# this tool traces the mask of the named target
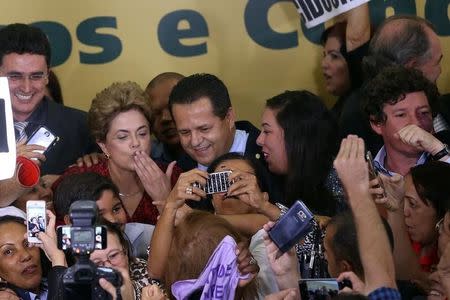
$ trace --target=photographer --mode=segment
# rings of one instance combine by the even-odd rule
[[[127,278],[126,283],[132,284],[131,291],[127,290],[128,293],[133,293],[134,288],[134,299],[141,299],[141,289],[148,285],[157,284],[157,282],[150,280],[147,270],[147,261],[132,256],[131,248],[130,244],[118,226],[107,221],[100,223],[106,226],[107,230],[107,249],[95,250],[90,256],[90,260],[96,265],[110,267],[120,271],[122,275],[123,279]],[[106,282],[102,287],[109,292],[111,283]],[[128,290],[131,287],[127,287]]]

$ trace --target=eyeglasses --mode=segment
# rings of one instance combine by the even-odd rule
[[[116,265],[120,263],[121,258],[125,255],[125,251],[123,250],[116,250],[118,249],[110,251],[107,255],[107,260],[103,261],[96,259],[93,260],[93,263],[98,266],[105,266],[105,263],[108,262],[112,265]]]
[[[44,80],[48,77],[48,73],[42,72],[37,72],[29,74],[25,74],[17,72],[13,72],[9,73],[6,73],[5,76],[12,82],[22,82],[26,78],[33,82],[40,82]]]
[[[443,230],[444,218],[441,218],[436,224],[435,227],[439,234],[440,232],[441,234],[442,228]]]

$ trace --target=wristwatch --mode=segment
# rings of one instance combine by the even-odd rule
[[[446,144],[444,144],[444,148],[438,152],[436,154],[432,155],[432,159],[437,161],[450,154],[450,149],[448,145]]]

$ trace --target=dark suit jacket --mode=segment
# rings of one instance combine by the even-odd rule
[[[51,100],[44,98],[42,102],[32,114],[28,120],[30,123],[26,128],[26,132],[28,137],[41,125],[45,125],[52,133],[59,137],[59,141],[45,154],[47,160],[41,164],[41,175],[50,174],[60,174],[70,165],[75,163],[76,159],[86,154],[94,152],[99,152],[97,145],[90,135],[87,124],[87,114],[85,112],[58,104]]]

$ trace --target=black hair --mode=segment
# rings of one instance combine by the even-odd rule
[[[202,73],[200,74],[194,74],[184,78],[179,81],[172,90],[169,99],[169,108],[172,114],[173,104],[190,104],[204,97],[208,98],[212,106],[214,115],[222,119],[224,119],[231,107],[231,102],[227,88],[219,78],[211,74]]]
[[[267,192],[269,187],[269,180],[263,166],[259,161],[254,158],[250,156],[245,156],[239,153],[234,152],[230,152],[220,156],[213,161],[209,166],[207,170],[208,173],[217,172],[216,167],[217,169],[218,165],[225,161],[234,160],[242,160],[248,163],[253,170],[254,170],[255,174],[254,174],[257,180],[259,188],[263,192]]]
[[[424,164],[416,166],[410,169],[410,174],[417,193],[424,204],[428,206],[427,200],[436,211],[436,214],[439,219],[443,218],[446,212],[450,210],[450,186],[449,182],[450,174],[450,166],[448,163],[440,161],[430,161]]]
[[[423,91],[427,98],[433,114],[437,111],[437,106],[439,94],[437,87],[427,79],[423,75],[419,70],[412,69],[397,65],[393,65],[383,69],[372,79],[367,82],[363,87],[361,92],[362,106],[370,121],[377,123],[383,123],[387,120],[383,109],[386,104],[393,105],[405,99],[406,95],[411,93]]]
[[[57,103],[62,104],[64,104],[61,87],[58,78],[55,73],[51,70],[50,69],[48,76],[48,81],[47,88],[50,94],[51,99]]]
[[[39,249],[40,259],[41,264],[42,268],[42,277],[47,277],[49,271],[52,267],[51,263],[42,249]],[[25,221],[26,220],[21,217],[9,215],[3,215],[5,216],[0,216],[0,225],[3,225],[9,223],[15,223],[24,226],[26,230],[26,226],[27,227],[24,223]]]
[[[332,162],[338,150],[339,141],[338,139],[337,124],[332,114],[326,107],[319,97],[308,91],[301,91],[287,91],[268,100],[265,106],[274,111],[278,123],[284,132],[285,145],[288,164],[288,169],[285,182],[286,202],[289,206],[297,199],[302,199],[308,207],[316,213],[333,216],[336,203],[330,191],[323,187],[332,167]]]
[[[11,53],[24,54],[33,54],[46,56],[44,57],[49,68],[51,61],[51,49],[49,41],[44,32],[39,28],[24,24],[16,23],[15,24],[11,24],[0,29],[0,64],[2,64],[4,56]]]
[[[324,30],[320,38],[320,41],[323,47],[326,43],[328,39],[331,35],[336,36],[339,40],[341,44],[339,51],[347,61],[346,37],[346,30],[347,22],[343,21],[345,22],[342,22],[336,23]]]
[[[353,269],[352,271],[360,278],[364,279],[364,269],[361,260],[355,223],[353,214],[349,209],[334,216],[330,221],[327,226],[334,226],[335,232],[331,241],[331,248],[336,260],[345,260],[351,265]],[[394,240],[393,233],[390,226],[384,218],[380,218],[382,219],[383,226],[386,232],[391,250],[392,251],[394,247]]]
[[[97,223],[97,225],[102,225],[106,227],[107,231],[108,232],[114,235],[118,238],[123,250],[126,251],[127,257],[128,255],[128,260],[129,264],[130,264],[135,261],[135,257],[133,255],[133,249],[128,237],[126,235],[120,228],[119,224],[113,223],[108,221],[101,217]]]
[[[116,197],[120,199],[118,189],[114,183],[108,178],[93,172],[83,172],[85,173],[71,174],[66,176],[61,180],[56,189],[54,195],[54,207],[57,219],[62,220],[64,216],[69,214],[69,210],[72,203],[78,200],[89,200],[96,201],[101,197],[103,192],[106,190],[112,191]]]

